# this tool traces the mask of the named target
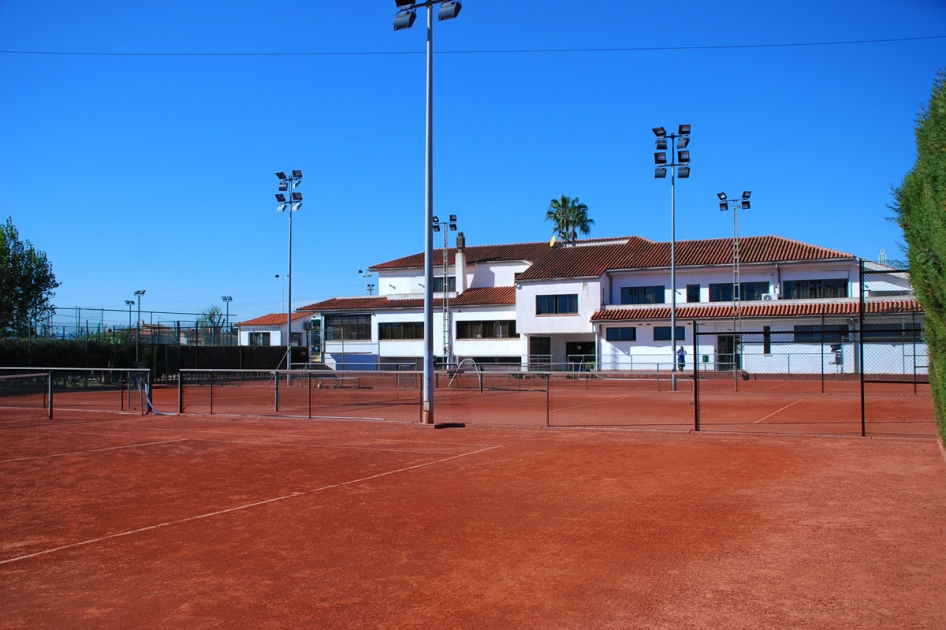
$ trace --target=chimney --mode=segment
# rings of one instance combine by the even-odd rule
[[[456,239],[455,267],[456,287],[456,294],[459,295],[466,289],[466,271],[465,248],[465,238],[463,232],[458,232]]]

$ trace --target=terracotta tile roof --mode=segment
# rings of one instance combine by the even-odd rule
[[[600,245],[590,241],[579,241],[577,245],[558,245],[548,250],[544,256],[519,277],[519,281],[562,278],[596,277],[609,270],[670,267],[670,243],[650,241],[639,237],[630,237],[615,245],[615,239],[601,239]],[[776,236],[740,237],[740,259],[743,264],[841,259],[853,259],[854,255]],[[732,262],[732,238],[677,241],[675,250],[677,267],[728,264]]]
[[[466,264],[499,261],[523,261],[534,262],[546,254],[550,248],[548,242],[520,243],[497,245],[469,246],[465,247]],[[416,254],[371,266],[369,270],[375,271],[395,269],[420,268],[424,267],[424,253]],[[443,265],[443,251],[441,247],[432,252],[433,263],[434,267]],[[455,258],[456,249],[451,247],[448,251],[448,261],[452,262]]]
[[[859,311],[859,303],[855,300],[839,302],[814,302],[803,300],[781,300],[743,303],[740,310],[742,318],[763,317],[793,317],[821,315],[857,315]],[[636,307],[616,309],[599,310],[592,317],[592,322],[641,320],[670,320],[670,306]],[[677,307],[676,316],[678,320],[730,319],[734,316],[732,303],[722,304]],[[874,314],[893,314],[922,312],[922,308],[916,300],[901,299],[899,300],[870,300],[865,303],[865,313]]]
[[[241,322],[235,323],[234,326],[278,326],[286,323],[287,313],[277,313],[273,314],[269,314]],[[311,317],[310,313],[296,312],[292,314],[292,321]]]
[[[422,309],[424,304],[423,298],[392,299],[385,297],[369,297],[339,298],[334,298],[302,307],[299,311],[314,312],[355,311],[371,311],[397,309]],[[457,296],[450,299],[450,306],[512,305],[516,303],[516,287],[489,287],[469,289]],[[442,308],[442,302],[440,298],[435,298],[433,306],[437,309]]]

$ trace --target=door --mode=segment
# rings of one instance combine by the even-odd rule
[[[578,342],[566,342],[565,346],[566,352],[566,361],[568,365],[568,369],[572,371],[577,371],[585,369],[593,369],[595,357],[595,345],[593,341],[582,341]]]
[[[740,337],[730,334],[728,335],[719,335],[717,338],[717,371],[731,371],[735,369],[741,369]]]
[[[529,341],[529,370],[546,370],[550,369],[552,360],[551,353],[551,337],[544,337],[532,336]]]

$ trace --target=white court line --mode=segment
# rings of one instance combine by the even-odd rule
[[[801,402],[801,400],[797,400],[761,418],[752,424],[756,424],[779,413],[784,410],[792,406]]]
[[[357,479],[338,483],[306,491],[295,492],[281,496],[235,507],[144,527],[58,547],[0,561],[0,565],[11,563],[44,555],[153,530],[230,513],[298,497],[355,484],[395,474],[438,464],[470,455],[474,455],[501,447],[501,445],[497,445],[429,462],[410,466]]]
[[[139,447],[140,446],[146,446],[181,442],[187,440],[181,439],[160,441],[156,442],[140,443],[111,447],[61,453],[39,456],[12,459],[4,460],[0,460],[0,463],[6,463],[48,458],[107,451]]]

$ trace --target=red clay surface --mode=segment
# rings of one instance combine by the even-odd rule
[[[658,433],[599,430],[470,428],[439,431],[394,423],[189,415],[177,416],[60,412],[52,422],[36,410],[4,415],[0,430],[0,475],[4,492],[0,523],[0,628],[432,628],[939,628],[946,627],[946,460],[934,439],[910,440]]]

